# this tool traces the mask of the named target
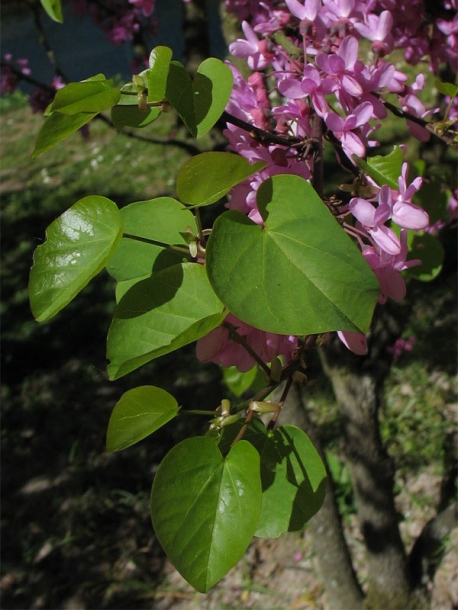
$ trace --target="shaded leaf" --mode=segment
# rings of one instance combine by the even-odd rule
[[[149,278],[138,282],[125,293],[117,306],[108,335],[107,345],[108,371],[110,379],[116,379],[132,371],[155,358],[175,350],[198,339],[220,324],[227,314],[221,303],[212,290],[205,273],[204,267],[194,262],[170,266],[155,273]]]
[[[48,15],[52,20],[59,23],[63,23],[63,18],[61,2],[60,0],[40,0],[41,4]]]
[[[252,164],[247,160],[239,155],[225,152],[207,152],[192,157],[182,168],[178,175],[176,187],[178,196],[183,202],[195,206],[203,206],[211,204],[217,201],[227,194],[231,188],[265,167],[266,163],[260,161]]]
[[[145,111],[139,108],[138,105],[116,105],[111,110],[111,119],[116,129],[120,130],[124,127],[128,127],[139,128],[144,127],[156,120],[161,115],[161,108],[159,107],[150,108]]]
[[[82,113],[71,115],[66,115],[57,113],[53,113],[46,118],[39,131],[36,140],[32,157],[35,158],[40,154],[48,150],[57,144],[70,136],[92,120],[98,113]]]
[[[120,451],[144,439],[164,425],[178,414],[179,407],[174,397],[163,389],[152,386],[143,386],[134,388],[125,392],[114,408],[110,418],[107,431],[106,448],[108,452]]]

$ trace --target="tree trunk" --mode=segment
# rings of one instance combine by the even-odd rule
[[[376,317],[367,357],[355,357],[339,341],[332,341],[320,354],[325,371],[331,381],[339,408],[344,450],[351,476],[357,508],[357,513],[367,552],[368,572],[368,593],[365,607],[379,609],[404,609],[409,607],[413,587],[409,577],[408,563],[399,528],[399,518],[394,501],[394,463],[384,448],[380,435],[378,416],[382,400],[384,383],[391,364],[391,357],[386,349],[400,333],[399,310],[393,314],[387,305]]]
[[[325,587],[326,595],[329,607],[335,610],[358,610],[363,608],[364,596],[355,574],[349,550],[344,537],[340,516],[336,502],[332,478],[328,475],[327,491],[323,506],[311,520],[309,526],[312,536],[314,549],[319,562],[321,578]],[[304,430],[308,435],[326,464],[318,432],[315,426],[309,418],[302,402],[302,393],[297,387],[293,385],[278,420],[278,424],[292,424]]]

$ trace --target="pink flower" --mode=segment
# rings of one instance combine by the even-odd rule
[[[349,350],[358,355],[365,355],[368,350],[367,346],[367,342],[364,334],[355,332],[347,331],[338,331],[337,334],[339,338],[342,342]]]
[[[265,39],[260,40],[253,29],[247,21],[242,21],[242,28],[246,39],[239,39],[229,45],[229,52],[236,57],[247,59],[248,66],[254,70],[262,70],[269,66],[272,60],[273,55],[268,48],[268,41]]]
[[[366,153],[365,146],[360,137],[355,134],[353,130],[368,123],[373,114],[373,105],[369,102],[363,102],[354,109],[353,113],[349,114],[345,119],[341,117],[337,114],[332,112],[325,115],[325,121],[327,126],[341,142],[344,150],[350,157],[354,153],[359,157],[364,157]]]

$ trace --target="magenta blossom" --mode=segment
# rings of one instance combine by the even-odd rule
[[[233,56],[247,59],[248,66],[254,70],[263,70],[271,64],[273,55],[269,50],[267,38],[260,40],[253,29],[247,21],[242,21],[242,28],[246,39],[239,39],[229,45],[229,51]]]
[[[354,154],[359,157],[364,157],[366,153],[365,146],[360,136],[353,131],[359,127],[366,125],[373,115],[373,105],[369,102],[363,102],[354,109],[354,111],[345,118],[343,118],[337,114],[332,112],[325,115],[325,122],[327,126],[341,142],[343,150],[350,156]]]

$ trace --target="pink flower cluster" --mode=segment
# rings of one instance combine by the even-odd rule
[[[1,67],[0,94],[14,93],[20,80],[21,75],[27,76],[31,74],[27,59],[14,59],[10,53],[5,53],[2,59]]]
[[[233,67],[235,85],[227,111],[238,118],[270,133],[311,138],[313,114],[322,118],[327,129],[339,142],[350,163],[353,155],[365,157],[367,148],[379,145],[372,137],[388,113],[382,101],[386,94],[396,94],[401,108],[418,118],[429,114],[418,96],[424,86],[423,74],[410,85],[407,76],[387,58],[395,47],[404,48],[408,61],[414,63],[427,58],[436,74],[441,63],[446,62],[456,72],[458,54],[456,0],[446,0],[443,17],[428,25],[423,2],[415,0],[296,0],[276,1],[226,0],[227,9],[238,14],[245,37],[230,44],[231,55],[246,60],[253,73],[246,79]],[[346,229],[359,243],[363,255],[380,282],[380,304],[390,298],[401,300],[406,293],[401,271],[422,261],[407,261],[407,229],[424,230],[428,228],[428,214],[411,201],[423,182],[418,178],[408,185],[408,166],[404,163],[396,191],[385,185],[373,185],[374,197],[367,199],[353,197],[346,210],[354,217]],[[279,144],[261,145],[240,128],[229,124],[226,131],[229,147],[251,161],[262,160],[267,161],[267,167],[233,189],[229,206],[245,213],[255,222],[262,223],[256,204],[256,192],[260,183],[268,177],[280,173],[292,173],[310,180],[314,170],[312,156],[303,157],[296,149]],[[231,340],[226,329],[218,329],[197,343],[198,358],[246,369],[243,350]],[[339,332],[339,338],[354,352],[362,354],[367,350],[365,337],[358,333]],[[265,362],[269,356],[262,342],[266,333],[242,325],[243,331],[257,347],[257,352]],[[407,122],[413,136],[423,141],[429,138],[429,132],[413,121]],[[276,344],[291,351],[281,353],[287,360],[292,357],[295,345],[278,337]],[[362,52],[360,39],[370,40],[372,53]],[[281,105],[273,105],[271,92],[276,89],[281,96]]]

